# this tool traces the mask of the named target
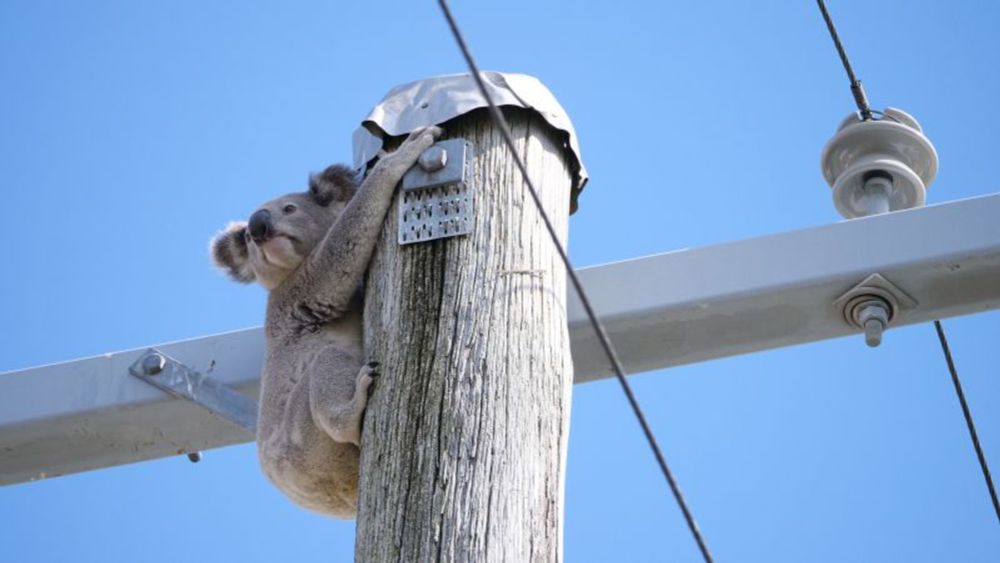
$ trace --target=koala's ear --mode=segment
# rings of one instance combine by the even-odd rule
[[[213,239],[210,246],[213,260],[217,266],[225,271],[235,281],[243,283],[252,283],[255,279],[255,275],[250,265],[246,238],[247,222],[233,222],[228,225],[226,229],[216,235]]]
[[[345,165],[334,165],[327,168],[321,173],[311,175],[309,179],[309,191],[315,202],[322,206],[327,206],[334,201],[348,201],[354,194],[357,187],[354,181],[354,172]]]

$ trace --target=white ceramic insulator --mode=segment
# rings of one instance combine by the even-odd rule
[[[833,199],[840,214],[849,219],[873,214],[924,206],[926,190],[937,174],[938,160],[934,147],[924,135],[918,122],[911,116],[899,110],[888,108],[881,119],[862,121],[855,113],[844,120],[835,136],[828,142],[822,153],[821,162],[824,177],[833,190]],[[891,178],[891,185],[886,197],[888,209],[882,201],[874,201],[865,185],[872,172],[880,172]]]

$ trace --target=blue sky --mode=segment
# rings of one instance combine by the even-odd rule
[[[258,325],[263,316],[264,290],[231,284],[209,265],[206,248],[213,232],[275,194],[302,187],[308,172],[350,157],[351,132],[392,85],[465,69],[435,2],[336,3],[152,2],[38,2],[0,1],[0,173],[6,234],[0,280],[0,372]],[[534,74],[549,86],[572,116],[591,177],[571,224],[571,258],[583,266],[839,221],[819,171],[819,150],[853,106],[845,78],[814,2],[456,3],[453,7],[483,68]],[[1000,535],[931,324],[890,331],[877,351],[848,338],[638,375],[633,384],[717,560],[765,562],[987,562],[1000,558]],[[353,524],[312,515],[291,505],[261,477],[251,445],[206,452],[202,464],[171,458],[0,489],[0,540],[6,561],[347,561],[352,555]],[[831,1],[829,6],[874,107],[899,106],[917,117],[940,154],[940,175],[927,196],[930,204],[1000,191],[996,167],[1000,117],[1000,10],[994,2]],[[575,386],[568,472],[565,535],[567,561],[698,561],[698,554],[615,381]],[[1000,312],[945,322],[988,458],[1000,473]]]

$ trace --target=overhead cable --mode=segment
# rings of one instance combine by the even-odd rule
[[[934,324],[951,376],[952,382],[959,400],[970,436],[987,486],[994,510],[1000,524],[1000,504],[992,477],[979,441],[978,435],[952,356],[941,322],[936,320]],[[871,110],[861,83],[857,78],[828,11],[823,0],[817,0],[817,2],[851,84],[851,90],[863,120],[872,119],[872,113],[882,113]]]
[[[522,175],[523,179],[558,252],[565,266],[568,275],[574,287],[629,402],[676,500],[704,559],[708,563],[712,563],[713,559],[690,510],[671,471],[625,375],[624,369],[602,323],[600,322],[559,238],[544,208],[537,191],[519,154],[505,119],[486,89],[478,67],[452,14],[446,0],[438,1],[456,41],[468,65],[470,72],[489,107],[490,114]]]
[[[941,322],[935,319],[934,324],[947,364],[956,393],[960,403],[973,446],[988,489],[994,510],[1000,524],[1000,504],[988,465],[980,443],[972,415],[965,396]]]

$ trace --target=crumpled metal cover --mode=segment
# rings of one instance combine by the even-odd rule
[[[353,138],[354,167],[360,172],[376,157],[385,137],[405,135],[419,128],[439,124],[488,105],[479,92],[474,80],[469,73],[438,76],[413,82],[395,87],[376,105],[355,132]],[[537,79],[529,75],[484,71],[483,76],[491,97],[498,106],[514,106],[534,110],[550,125],[566,134],[566,141],[572,157],[570,164],[574,177],[571,199],[571,213],[577,209],[577,196],[589,179],[582,160],[575,130],[566,112],[549,90]]]

